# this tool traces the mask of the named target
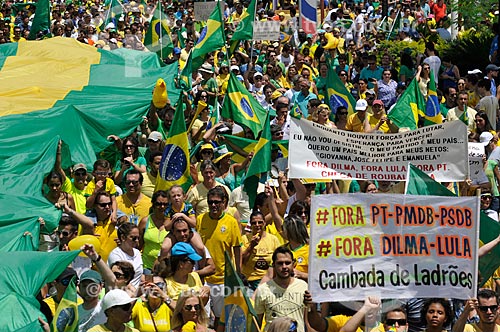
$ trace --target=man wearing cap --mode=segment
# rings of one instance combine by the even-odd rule
[[[78,284],[79,293],[83,300],[83,303],[78,306],[79,332],[87,331],[90,328],[96,325],[106,323],[106,317],[101,307],[101,302],[99,299],[99,295],[102,289],[103,280],[101,276],[97,271],[91,270],[86,270],[81,276],[79,286]]]
[[[76,272],[73,268],[69,267],[65,267],[67,268],[56,278],[54,282],[54,286],[57,291],[55,295],[44,299],[43,301],[48,305],[53,315],[54,315],[61,300],[62,300],[64,293],[72,278],[75,277],[78,279]],[[81,304],[81,298],[80,301]]]
[[[497,87],[496,83],[495,78],[498,77],[498,72],[500,68],[500,67],[497,66],[493,64],[489,64],[486,68],[485,71],[486,75],[485,78],[489,79],[491,82],[491,86],[490,90],[491,94],[492,95],[496,97],[497,95]],[[496,127],[496,123],[493,127],[494,128]]]
[[[349,116],[347,120],[346,126],[346,130],[356,132],[364,132],[365,128],[364,123],[366,121],[370,122],[371,115],[366,112],[368,105],[367,101],[363,99],[359,99],[356,104],[355,108],[357,112]]]
[[[378,99],[373,102],[372,107],[373,114],[367,119],[369,120],[364,122],[364,133],[378,132],[377,131],[385,133],[391,133],[389,132],[398,133],[398,128],[391,123],[386,114],[383,102]]]
[[[105,295],[102,301],[102,310],[105,314],[107,318],[106,322],[95,326],[88,330],[88,332],[106,332],[110,331],[119,332],[140,332],[139,330],[130,327],[126,325],[131,319],[133,304],[136,300],[136,298],[132,298],[124,291],[120,289],[113,289]]]
[[[457,97],[457,106],[449,110],[446,117],[446,121],[455,121],[460,119],[464,112],[467,112],[468,124],[468,129],[470,132],[474,132],[476,127],[474,122],[477,112],[472,107],[468,107],[467,104],[469,97],[468,93],[465,91],[460,91]]]

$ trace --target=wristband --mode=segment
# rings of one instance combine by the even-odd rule
[[[97,259],[91,261],[94,263],[94,264],[100,261],[102,257],[100,256],[102,255],[98,255]]]

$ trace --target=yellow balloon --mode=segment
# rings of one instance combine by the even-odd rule
[[[91,244],[98,253],[100,252],[100,242],[96,236],[90,235],[80,235],[82,236],[78,236],[72,240],[68,243],[68,246],[70,250],[80,250],[81,247],[86,244]],[[82,252],[80,252],[79,256],[86,257],[86,255]]]
[[[339,39],[333,36],[334,35],[330,33],[326,33],[325,36],[327,40],[327,44],[322,48],[329,50],[327,49],[333,49],[337,48],[339,43]]]

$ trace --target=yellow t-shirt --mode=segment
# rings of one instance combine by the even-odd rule
[[[151,206],[151,199],[143,194],[139,201],[134,204],[129,200],[125,193],[122,195],[117,197],[117,208],[128,216],[128,221],[138,226],[139,221],[143,218],[149,216],[149,210]]]
[[[77,212],[81,214],[85,214],[86,210],[86,206],[85,187],[83,190],[79,190],[70,179],[70,178],[66,176],[65,180],[62,186],[62,191],[63,191],[72,195],[75,203],[75,207]]]
[[[474,324],[465,324],[464,331],[465,332],[482,332],[482,331],[476,323],[472,323]],[[498,331],[500,331],[500,325],[496,324],[495,323],[496,327],[495,330]]]
[[[242,265],[241,269],[243,274],[246,276],[249,281],[261,280],[267,272],[272,263],[272,255],[275,249],[281,245],[277,237],[266,232],[264,237],[262,237],[257,246],[254,247],[250,256],[246,263]],[[253,235],[251,234],[245,234],[242,238],[242,253],[250,246],[250,242]]]
[[[167,288],[167,295],[175,301],[177,301],[181,293],[193,289],[191,290],[199,291],[203,286],[200,278],[197,272],[192,272],[188,274],[187,284],[178,283],[174,280],[172,276],[165,279]]]
[[[117,237],[116,223],[112,223],[109,219],[106,222],[98,221],[94,229],[94,233],[97,237],[101,245],[99,252],[101,256],[103,261],[107,262],[108,257],[111,251],[117,247],[116,241]]]
[[[110,195],[114,195],[116,194],[116,190],[115,185],[113,180],[109,178],[106,178],[106,180],[105,191],[109,193]],[[86,188],[85,189],[85,196],[91,196],[94,192],[96,184],[95,183],[95,179],[92,179],[88,184]]]
[[[225,251],[229,252],[232,259],[233,253],[233,247],[239,247],[242,241],[240,229],[237,220],[225,212],[220,219],[217,220],[211,219],[208,212],[197,217],[197,230],[210,253],[214,262],[216,269],[215,273],[205,278],[206,282],[214,284],[224,284],[225,258]]]
[[[357,113],[354,113],[349,116],[347,120],[346,126],[346,130],[347,130],[355,132],[364,132],[364,119],[363,121],[358,117]],[[366,117],[368,117],[368,121],[370,121],[371,114],[367,113],[366,112]]]
[[[147,302],[143,302],[140,298],[135,304],[132,310],[132,320],[135,328],[142,332],[167,331],[171,329],[171,325],[170,318],[172,314],[171,310],[166,303],[162,303],[158,309],[154,313],[150,313],[149,308],[148,310]]]
[[[54,316],[57,309],[58,303],[56,303],[53,296],[50,297],[43,300],[48,306],[51,311],[52,315]],[[82,298],[78,296],[77,299],[77,304],[79,305],[83,303],[83,299]]]
[[[203,183],[199,183],[199,184],[189,190],[186,201],[192,205],[195,210],[196,215],[198,216],[208,212],[207,196],[209,189],[207,189]],[[231,192],[227,186],[220,184],[217,186],[223,186],[229,196]]]
[[[275,224],[273,220],[273,223],[270,224],[266,226],[266,232],[275,236],[278,240],[280,244],[280,245],[284,245],[287,241],[283,238],[282,233],[280,233],[277,229]]]
[[[309,248],[309,244],[305,244],[301,246],[300,246],[295,249],[292,249],[288,246],[292,251],[294,256],[295,261],[296,259],[296,264],[295,269],[296,269],[301,272],[308,273],[308,262]]]
[[[372,129],[375,128],[379,121],[380,120],[374,117],[375,116],[370,116],[368,120],[370,125]],[[389,133],[390,131],[390,129],[386,121],[379,127],[379,130],[385,133]]]

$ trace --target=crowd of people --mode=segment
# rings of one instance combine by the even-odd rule
[[[157,105],[153,102],[143,122],[127,137],[110,136],[119,157],[107,161],[100,153],[92,166],[79,163],[63,170],[60,143],[54,168],[46,178],[44,196],[64,212],[55,233],[41,235],[44,250],[68,250],[70,242],[81,236],[95,237],[93,241],[82,248],[86,256],[77,258],[59,277],[41,290],[42,326],[51,322],[71,278],[78,278],[78,331],[223,331],[228,314],[224,309],[225,252],[229,254],[255,305],[257,324],[264,322],[266,331],[359,331],[367,329],[381,331],[423,331],[438,332],[453,327],[454,331],[497,332],[498,301],[495,292],[499,283],[498,272],[484,286],[477,298],[464,302],[440,299],[413,299],[389,305],[371,297],[346,309],[334,304],[316,304],[308,290],[310,213],[311,195],[330,193],[403,193],[404,182],[339,180],[320,182],[288,178],[287,152],[277,143],[271,151],[272,166],[265,184],[261,184],[253,207],[242,183],[254,154],[236,145],[228,135],[258,139],[248,127],[229,118],[213,123],[226,94],[230,76],[235,75],[270,115],[272,140],[282,143],[290,137],[290,110],[295,109],[306,119],[331,128],[359,132],[395,133],[402,130],[386,117],[414,78],[423,96],[427,97],[432,74],[437,87],[443,121],[462,121],[465,112],[470,142],[481,142],[485,148],[481,180],[447,184],[450,189],[466,196],[481,188],[481,209],[497,222],[500,209],[500,152],[498,136],[500,91],[495,80],[499,70],[497,36],[492,42],[488,67],[466,72],[441,55],[433,42],[426,42],[424,55],[408,47],[397,57],[377,50],[380,41],[390,38],[405,42],[433,36],[449,40],[450,15],[444,0],[389,2],[388,16],[384,17],[379,2],[326,2],[325,19],[311,35],[299,27],[296,2],[282,0],[273,10],[270,3],[258,1],[255,19],[279,21],[282,39],[268,42],[242,41],[229,58],[227,48],[207,53],[204,64],[192,73],[192,86],[181,92],[189,140],[194,150],[190,171],[192,183],[189,189],[175,184],[166,191],[155,189],[163,150],[176,110],[175,104]],[[149,51],[144,38],[156,7],[161,6],[154,2],[110,2],[114,7],[112,20],[106,4],[96,1],[74,3],[54,2],[51,7],[50,35],[74,39],[94,47],[110,50],[121,48]],[[170,29],[174,50],[162,59],[167,64],[177,64],[181,72],[204,27],[197,19],[192,1],[163,1],[161,5]],[[5,2],[0,12],[0,43],[26,42],[33,22],[34,7]],[[356,100],[352,115],[344,105],[333,110],[329,99],[328,83],[331,68]],[[235,0],[225,2],[224,17],[228,44],[249,3]],[[57,320],[58,332],[71,321]]]

